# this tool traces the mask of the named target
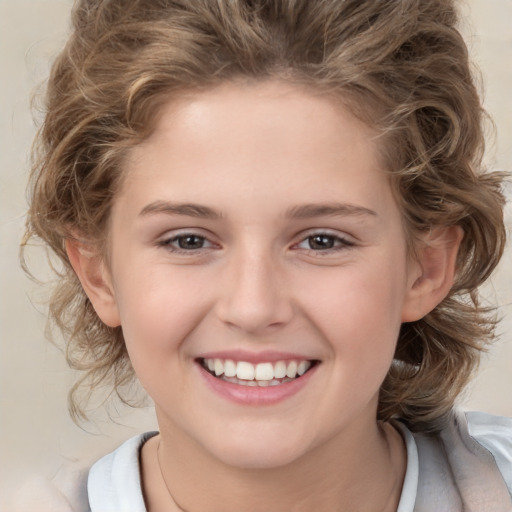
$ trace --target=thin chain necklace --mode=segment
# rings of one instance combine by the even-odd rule
[[[157,448],[157,460],[160,473],[162,480],[163,481],[169,497],[173,504],[177,507],[180,512],[189,512],[183,508],[177,503],[172,494],[167,484],[165,477],[164,477],[160,460],[160,440],[159,438]],[[385,508],[382,510],[387,510],[388,505],[392,500],[393,496],[391,495],[387,500]],[[382,432],[387,436],[382,427],[380,427]],[[388,442],[389,445],[389,439]]]
[[[178,504],[174,498],[168,486],[165,478],[163,474],[162,468],[160,460],[160,440],[161,442],[160,438],[158,441],[157,452],[157,460],[160,473],[162,479],[166,488],[169,497],[173,503],[179,510],[181,512],[188,512]]]

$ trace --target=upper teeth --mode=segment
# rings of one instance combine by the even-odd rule
[[[300,361],[295,360],[287,361],[279,361],[274,363],[268,362],[259,363],[255,365],[245,361],[240,361],[236,362],[228,359],[210,358],[204,360],[204,365],[217,376],[234,377],[243,380],[270,381],[274,379],[281,379],[286,377],[291,379],[304,374],[311,366],[311,361],[304,360]]]

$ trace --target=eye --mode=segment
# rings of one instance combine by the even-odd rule
[[[206,237],[193,233],[182,233],[161,241],[159,244],[170,250],[180,252],[196,251],[213,247],[213,244]]]
[[[310,249],[317,250],[321,250],[332,249],[335,245],[336,241],[334,237],[329,235],[321,234],[317,234],[307,238],[307,242]]]
[[[199,236],[192,234],[186,234],[188,235],[183,235],[176,237],[175,241],[180,249],[184,249],[189,250],[199,249],[204,247],[206,241],[204,237]]]
[[[354,246],[353,242],[340,236],[328,233],[315,233],[310,235],[297,244],[297,248],[318,252],[326,251],[324,252],[340,250]]]

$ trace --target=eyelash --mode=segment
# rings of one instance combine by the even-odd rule
[[[198,252],[213,247],[215,244],[211,242],[204,236],[191,232],[184,232],[176,235],[170,238],[167,238],[159,242],[158,245],[161,246],[174,253],[183,254],[190,254],[194,252]],[[175,243],[179,244],[181,240],[187,239],[188,238],[193,238],[198,239],[201,243],[201,247],[193,248],[185,248],[177,246],[177,247],[172,245]],[[205,242],[210,245],[208,247],[204,247]]]
[[[311,244],[312,240],[316,238],[328,239],[332,243],[332,247],[314,249],[310,247],[304,248],[305,250],[318,256],[327,255],[349,249],[355,246],[355,243],[348,239],[328,232],[318,231],[309,234],[293,247],[298,247],[305,242]]]
[[[309,234],[298,243],[293,246],[294,249],[303,249],[318,256],[330,254],[351,248],[356,244],[352,241],[338,235],[333,234],[326,232],[320,231]],[[157,244],[172,252],[178,254],[189,254],[210,249],[216,245],[206,237],[192,232],[189,233],[185,232],[163,240]],[[199,247],[185,248],[179,246],[180,242],[188,238],[194,238],[202,245]],[[314,238],[327,240],[333,246],[325,248],[312,248],[311,244]],[[310,247],[301,248],[300,245],[306,242],[310,244]],[[207,245],[205,248],[205,242]],[[178,246],[172,245],[177,244]]]

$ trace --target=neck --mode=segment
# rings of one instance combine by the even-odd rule
[[[405,472],[406,453],[400,435],[389,425],[378,425],[374,420],[371,429],[355,428],[341,434],[320,446],[315,447],[293,462],[284,466],[260,469],[234,467],[216,459],[176,429],[164,424],[160,438],[154,440],[154,444],[143,452],[143,474],[148,471],[148,464],[153,465],[153,476],[159,459],[158,478],[144,478],[144,482],[152,482],[151,486],[144,485],[149,512],[164,509],[164,502],[169,507],[175,501],[175,510],[215,512],[287,510],[298,512],[315,510],[325,512],[344,510],[373,511],[396,510]]]

